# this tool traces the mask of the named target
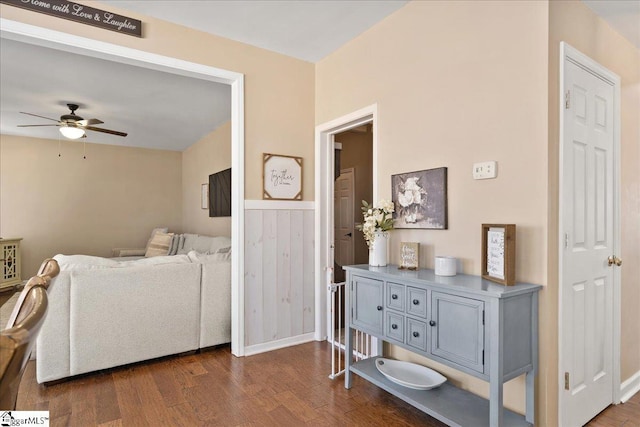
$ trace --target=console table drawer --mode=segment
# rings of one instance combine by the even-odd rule
[[[396,313],[390,312],[386,312],[385,331],[385,336],[399,342],[404,343],[404,316]]]
[[[422,351],[427,351],[427,324],[421,321],[410,318],[407,318],[407,328],[406,343],[410,346]]]
[[[386,284],[386,302],[387,308],[393,309],[399,311],[404,311],[405,307],[405,287],[404,285],[388,282]]]
[[[407,288],[407,306],[406,313],[412,315],[421,317],[426,318],[427,314],[427,293],[425,289],[420,289],[409,286]]]

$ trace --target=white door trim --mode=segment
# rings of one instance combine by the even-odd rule
[[[615,87],[613,108],[614,122],[613,126],[614,136],[613,146],[614,156],[613,160],[615,172],[613,185],[614,189],[613,201],[614,221],[614,242],[613,247],[616,255],[622,258],[620,241],[621,235],[620,206],[620,77],[569,45],[562,41],[560,45],[559,100],[559,225],[558,243],[559,253],[558,283],[559,313],[558,335],[559,339],[559,367],[558,376],[559,398],[559,421],[563,419],[564,404],[563,400],[564,382],[564,362],[562,352],[562,316],[563,312],[562,289],[564,242],[564,237],[565,232],[562,221],[563,215],[563,172],[564,120],[565,101],[564,96],[566,90],[564,86],[565,70],[564,64],[566,59]],[[613,403],[619,403],[621,394],[620,381],[620,345],[621,323],[621,284],[620,269],[614,267],[613,274],[613,395]]]
[[[232,255],[232,338],[231,352],[238,357],[244,355],[244,142],[244,74],[177,59],[52,30],[2,18],[0,18],[0,37],[47,47],[56,48],[75,53],[181,75],[231,85],[231,91],[232,185],[232,244],[234,248]]]
[[[331,237],[333,233],[333,196],[334,158],[333,135],[367,123],[372,123],[373,149],[373,200],[377,200],[378,189],[377,180],[377,121],[377,103],[317,126],[315,132],[315,193],[316,197],[315,214],[315,301],[315,339],[319,341],[327,338],[327,320],[328,305],[326,287],[327,268],[331,249]]]

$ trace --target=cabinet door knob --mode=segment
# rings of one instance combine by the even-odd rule
[[[396,294],[392,294],[391,298],[394,300],[397,300],[398,299],[398,295]]]
[[[432,319],[429,323],[429,325],[433,327],[434,326],[436,325],[436,322],[433,320]]]
[[[412,335],[414,336],[412,337],[417,337],[415,338],[419,337],[419,332],[415,331],[414,331]]]
[[[415,299],[412,301],[414,305],[419,305],[419,300],[417,299]]]
[[[393,324],[392,323],[391,328],[395,330],[396,328],[397,330],[398,326],[397,324]]]
[[[377,306],[377,310],[380,311],[382,311],[383,307],[381,306]]]

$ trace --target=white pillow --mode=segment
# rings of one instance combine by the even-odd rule
[[[180,235],[174,235],[171,242],[170,248],[167,255],[174,255],[176,254],[178,249],[178,245],[180,241]]]
[[[190,251],[196,249],[195,246],[198,236],[197,234],[184,233],[182,236],[183,236],[183,243],[178,249],[177,253],[180,254],[186,254]]]

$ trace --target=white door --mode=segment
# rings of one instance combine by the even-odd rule
[[[613,402],[614,377],[613,372],[613,297],[615,266],[609,266],[608,258],[614,254],[614,190],[615,163],[614,158],[614,85],[567,58],[564,61],[564,86],[563,130],[561,150],[561,211],[560,336],[560,355],[561,395],[560,426],[581,426]]]
[[[335,251],[334,253],[335,261],[339,266],[352,265],[354,262],[354,200],[354,168],[342,169],[340,176],[336,179],[334,187],[334,203]]]

